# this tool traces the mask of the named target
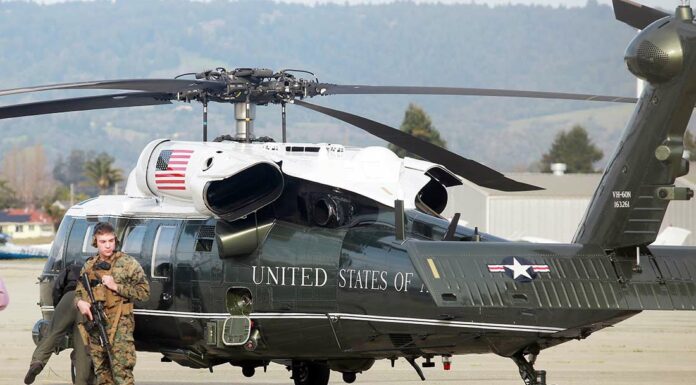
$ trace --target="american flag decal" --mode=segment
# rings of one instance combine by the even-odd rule
[[[160,190],[186,190],[185,182],[186,170],[188,164],[193,150],[181,150],[173,149],[171,150],[162,150],[157,159],[155,175],[155,181],[156,187]]]

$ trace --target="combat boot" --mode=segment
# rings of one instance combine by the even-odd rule
[[[28,385],[33,383],[34,382],[36,377],[42,370],[44,366],[41,362],[35,362],[31,363],[28,371],[24,379],[24,383]]]

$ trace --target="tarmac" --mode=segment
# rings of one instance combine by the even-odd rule
[[[618,385],[660,384],[665,385],[696,384],[696,311],[643,312],[624,322],[596,333],[582,341],[572,341],[541,352],[536,367],[547,371],[548,385],[586,385],[595,384]],[[39,318],[37,278],[43,267],[44,260],[0,261],[0,273],[10,293],[10,303],[7,309],[0,312],[0,385],[22,385],[34,347],[31,337],[32,326]],[[378,361],[372,369],[358,376],[355,384],[403,385],[414,384],[479,384],[522,385],[517,369],[511,360],[493,355],[454,356],[451,371],[445,371],[438,359],[436,367],[423,369],[427,381],[422,382],[412,368],[403,360],[398,360],[394,368],[386,360]],[[229,365],[216,366],[212,374],[206,369],[189,369],[174,363],[160,363],[161,354],[138,352],[135,376],[137,385],[192,384],[292,384],[289,373],[283,366],[271,364],[265,374],[260,367],[253,378],[244,378],[240,368]],[[69,363],[69,352],[65,351],[57,356],[53,356],[42,373],[37,378],[35,384],[49,385],[70,384]],[[340,374],[332,372],[330,384],[343,384]]]

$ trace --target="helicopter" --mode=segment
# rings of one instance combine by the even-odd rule
[[[513,360],[525,385],[546,385],[546,372],[534,367],[541,350],[575,339],[581,339],[646,310],[696,310],[696,247],[652,246],[670,200],[691,200],[693,190],[673,185],[676,178],[688,172],[689,163],[682,157],[684,132],[696,102],[696,30],[692,8],[685,1],[670,14],[625,0],[613,0],[616,18],[642,31],[628,45],[625,58],[629,71],[648,83],[639,98],[529,91],[442,87],[347,85],[323,83],[307,71],[248,68],[210,70],[169,79],[131,79],[59,84],[0,91],[0,96],[61,89],[127,90],[131,92],[0,106],[0,119],[73,111],[197,102],[203,104],[203,142],[155,139],[144,148],[128,178],[125,195],[100,196],[71,206],[62,221],[40,279],[41,318],[32,331],[37,341],[52,315],[51,282],[62,267],[96,254],[90,241],[94,224],[106,220],[115,226],[122,251],[139,260],[152,286],[150,300],[136,304],[136,349],[161,353],[164,360],[200,370],[228,363],[239,367],[247,378],[274,362],[288,367],[295,385],[327,385],[331,371],[340,372],[344,381],[351,384],[378,359],[405,359],[424,380],[421,368],[434,366],[433,358],[440,356],[447,370],[454,355],[493,353]],[[418,139],[376,121],[305,101],[326,96],[368,94],[483,95],[638,103],[571,244],[538,244],[508,241],[458,224],[458,214],[449,221],[441,216],[448,199],[447,188],[468,181],[485,187],[507,191],[530,191],[538,187],[516,181],[484,165]],[[339,119],[409,151],[422,159],[402,158],[382,147],[354,148],[328,143],[286,143],[285,109],[291,104]],[[234,104],[237,134],[207,141],[207,110],[209,102]],[[253,128],[256,106],[282,105],[282,142],[253,136]]]

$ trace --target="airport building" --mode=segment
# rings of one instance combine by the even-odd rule
[[[456,211],[461,213],[460,223],[470,227],[478,227],[480,231],[490,233],[511,240],[524,240],[534,242],[571,242],[588,206],[592,196],[603,174],[568,174],[556,175],[549,173],[508,173],[507,176],[515,180],[545,188],[545,190],[525,192],[504,192],[481,187],[467,181],[461,186],[449,188],[450,201],[443,215],[450,218]],[[696,246],[696,197],[690,201],[671,201],[660,231],[671,225],[691,232],[685,239],[684,245]],[[696,191],[696,162],[692,162],[690,174],[677,179],[676,186],[684,186]]]

